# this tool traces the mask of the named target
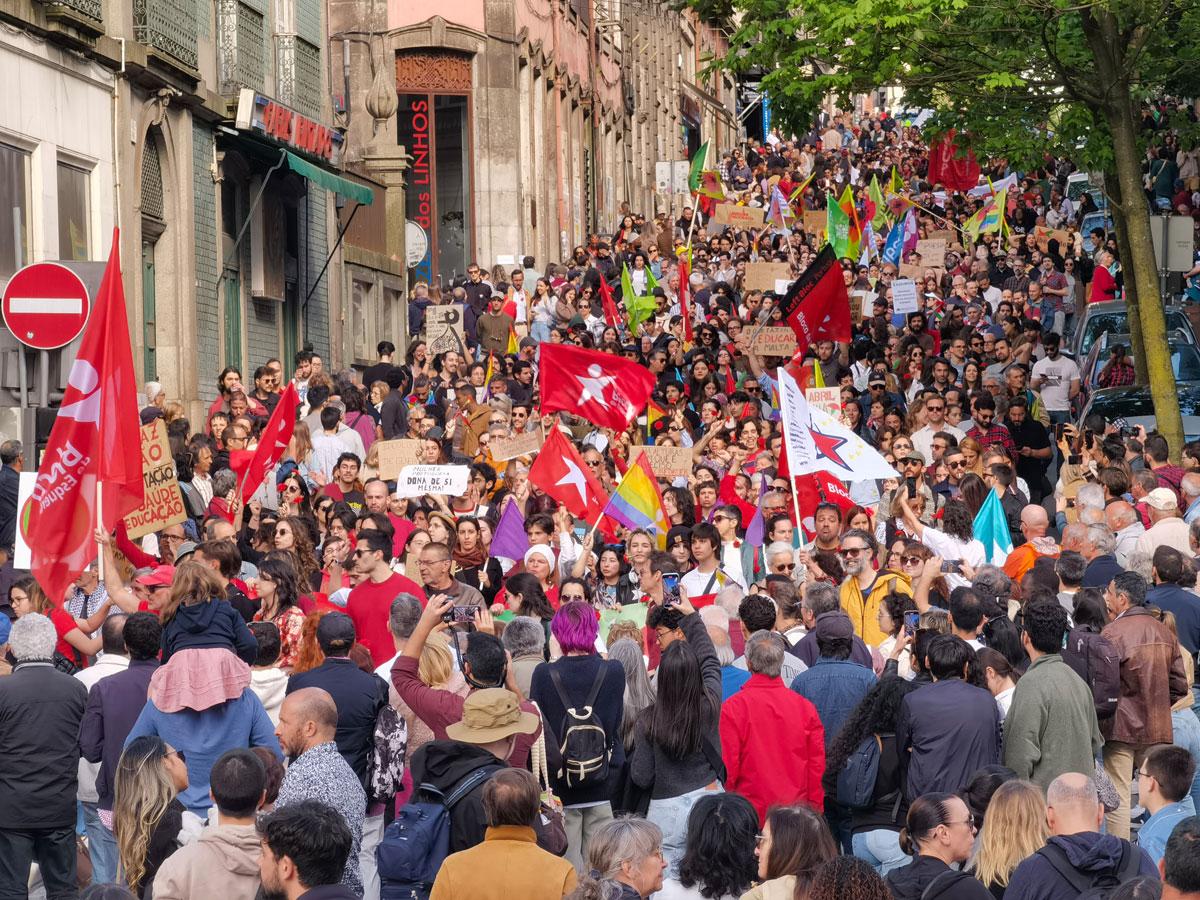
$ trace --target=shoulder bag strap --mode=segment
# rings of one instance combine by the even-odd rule
[[[454,806],[473,790],[489,778],[503,767],[491,766],[485,766],[476,770],[459,784],[445,799],[444,804],[448,810],[452,810]]]
[[[727,779],[727,771],[718,750],[714,745],[709,736],[705,735],[702,739],[702,750],[706,759],[715,772],[718,780],[724,784]]]
[[[1051,843],[1047,844],[1037,851],[1051,866],[1060,877],[1067,882],[1077,894],[1092,888],[1092,877],[1081,873],[1071,864],[1069,859],[1061,848]]]

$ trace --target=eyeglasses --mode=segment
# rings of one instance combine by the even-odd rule
[[[916,556],[903,556],[901,562],[905,565],[917,565],[923,563],[923,558]]]
[[[967,820],[959,821],[948,821],[942,824],[948,827],[954,825],[963,824],[969,826],[970,829],[974,830],[976,826],[976,821],[974,815],[969,815]]]
[[[836,552],[841,556],[857,557],[866,551],[866,548],[841,548]]]
[[[796,568],[796,563],[791,563],[789,564],[779,564],[773,567],[776,572],[793,572]]]
[[[169,749],[166,754],[168,756],[174,755],[178,758],[180,762],[186,764],[186,759],[185,754],[183,751],[176,749]]]
[[[949,468],[961,468],[965,466],[965,461],[961,460],[955,460],[951,461],[945,461],[945,465]]]

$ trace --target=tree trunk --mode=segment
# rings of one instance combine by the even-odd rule
[[[1128,326],[1131,338],[1133,359],[1138,384],[1149,384],[1148,372],[1140,319],[1136,279],[1126,278],[1124,284]],[[1105,187],[1110,199],[1110,210],[1113,220],[1121,260],[1130,260],[1132,255],[1127,236],[1128,232],[1128,221],[1124,213],[1123,198],[1115,171],[1110,170],[1105,172]]]
[[[1127,83],[1114,86],[1114,94],[1119,97],[1111,105],[1107,116],[1113,139],[1115,166],[1121,197],[1120,204],[1126,227],[1123,231],[1128,248],[1128,258],[1122,246],[1126,291],[1134,285],[1145,353],[1147,377],[1159,432],[1167,439],[1173,456],[1177,459],[1184,442],[1179,400],[1167,342],[1166,318],[1161,298],[1148,209],[1143,192],[1135,126]]]

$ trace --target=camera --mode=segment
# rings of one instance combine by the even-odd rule
[[[454,606],[442,615],[443,622],[450,624],[473,623],[477,607],[473,606]]]

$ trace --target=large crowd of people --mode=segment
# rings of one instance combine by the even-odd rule
[[[13,566],[17,473],[34,461],[16,440],[0,452],[0,897],[270,898],[591,898],[871,900],[1200,897],[1200,695],[1193,691],[1200,638],[1200,442],[1174,455],[1160,433],[1079,413],[1083,361],[1070,355],[1088,303],[1120,299],[1123,280],[1114,236],[1080,231],[1097,197],[1071,191],[1069,160],[1017,173],[1002,160],[986,161],[979,191],[948,191],[930,176],[929,148],[918,131],[885,115],[824,117],[805,137],[744,143],[713,162],[728,203],[767,209],[784,220],[752,233],[713,224],[713,201],[646,217],[633,212],[559,262],[471,268],[461,283],[413,287],[406,349],[382,340],[374,365],[334,372],[311,350],[218,374],[216,398],[197,422],[155,382],[145,386],[142,423],[164,419],[187,516],[143,538],[96,530],[97,560],[58,598]],[[778,262],[801,276],[824,242],[810,215],[849,188],[861,243],[840,263],[847,290],[862,305],[849,341],[821,340],[792,359],[757,353],[762,325],[782,325],[779,293],[754,288],[752,264]],[[778,368],[840,392],[840,421],[895,468],[896,477],[820,488],[785,468]],[[665,526],[639,529],[573,516],[521,437],[558,431],[610,495],[647,445],[675,448],[691,465],[657,480]],[[545,345],[566,343],[639,363],[654,377],[653,397],[621,430],[540,404]],[[1147,163],[1149,201],[1200,210],[1198,158],[1163,130]],[[301,403],[290,443],[261,490],[242,498],[239,470],[290,385]],[[397,496],[395,447],[428,465],[467,467],[461,495]],[[944,261],[929,266],[912,247],[884,258],[890,228],[947,236]],[[463,332],[422,337],[429,306],[461,303]],[[1118,345],[1097,376],[1099,387],[1134,383],[1128,349]],[[975,531],[979,511],[998,502],[1007,557]],[[916,274],[917,311],[895,313],[892,283]],[[1005,210],[994,231],[970,226],[999,195]]]

